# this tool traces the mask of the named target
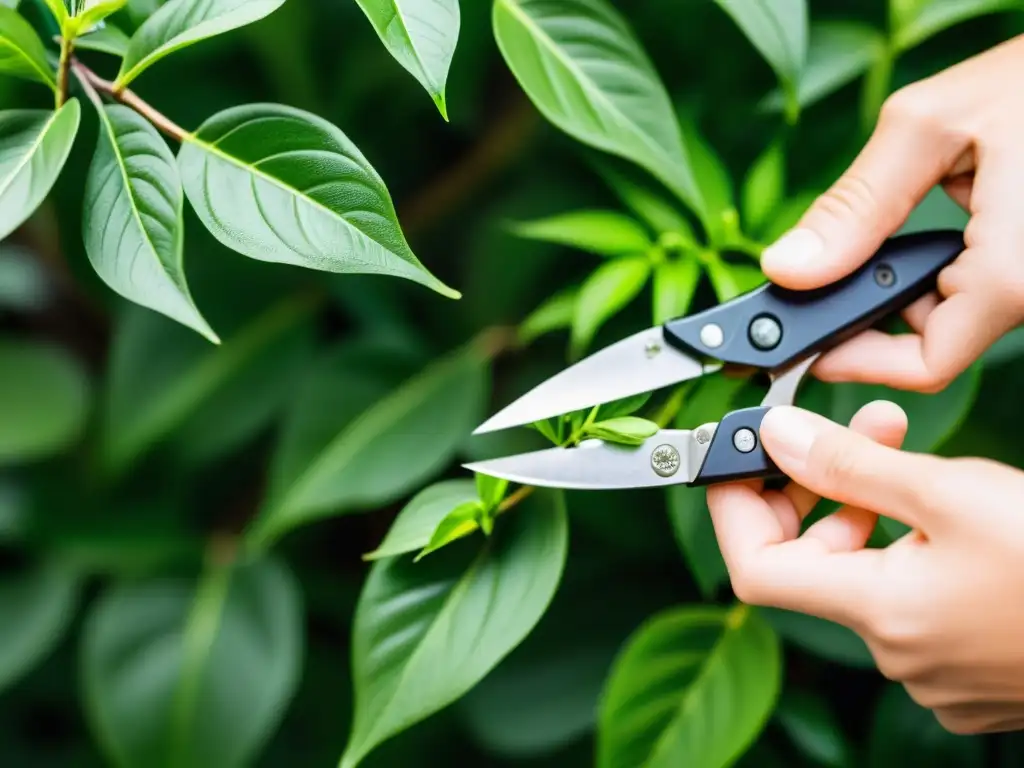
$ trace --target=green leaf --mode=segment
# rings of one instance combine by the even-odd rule
[[[495,0],[493,14],[494,32],[500,51],[514,76],[545,118],[567,134],[589,146],[636,163],[655,176],[696,211],[704,210],[675,122],[671,104],[659,76],[625,20],[607,0]]]
[[[428,545],[433,533],[444,518],[455,508],[478,500],[478,490],[473,481],[461,479],[439,481],[418,492],[403,508],[395,519],[383,541],[377,549],[365,555],[363,560],[376,560],[417,551]]]
[[[479,498],[485,510],[489,511],[493,510],[503,501],[509,484],[508,480],[501,478],[497,478],[475,472],[475,481]]]
[[[64,0],[43,0],[49,9],[58,23],[59,28],[63,28],[69,17],[69,12]]]
[[[572,333],[572,353],[574,357],[581,355],[604,323],[633,300],[640,293],[647,281],[652,268],[647,256],[639,257],[624,257],[604,263],[589,276],[582,286],[574,310]]]
[[[659,428],[657,424],[648,420],[631,416],[623,416],[593,423],[584,428],[583,436],[623,445],[641,445],[645,440],[658,432]]]
[[[826,701],[820,697],[801,690],[789,690],[784,692],[775,713],[776,720],[802,754],[818,765],[842,768],[852,764],[852,754],[843,731]]]
[[[563,493],[540,488],[507,516],[481,549],[473,549],[469,540],[415,564],[407,557],[385,559],[374,563],[357,607],[353,632],[354,721],[340,768],[356,768],[369,753],[384,742],[461,698],[492,670],[529,634],[548,608],[561,579],[569,542]]]
[[[5,6],[0,6],[0,74],[7,74],[43,83],[56,90],[56,82],[53,68],[48,61],[46,50],[36,31],[20,13]]]
[[[441,521],[432,535],[428,543],[415,558],[413,562],[419,562],[423,557],[473,533],[480,529],[480,520],[484,511],[478,499],[460,505],[447,514]]]
[[[294,576],[281,564],[269,560],[213,569],[197,584],[177,577],[128,582],[109,588],[94,605],[83,627],[81,666],[83,696],[92,728],[111,762],[125,768],[160,766],[239,768],[250,764],[279,722],[300,678],[304,642],[302,596]]]
[[[857,22],[828,20],[815,22],[811,25],[806,65],[800,79],[797,95],[797,103],[804,109],[863,75],[884,52],[885,40],[884,35],[876,29]],[[786,99],[782,89],[776,89],[761,101],[760,109],[780,111],[785,109]]]
[[[108,22],[105,25],[91,32],[76,39],[75,44],[76,49],[84,49],[102,52],[122,58],[126,55],[130,40],[126,33]]]
[[[577,287],[570,287],[552,296],[535,309],[518,327],[518,336],[521,343],[528,344],[541,336],[553,331],[571,326],[573,319],[579,291]]]
[[[663,261],[655,266],[653,278],[653,323],[658,324],[683,316],[688,312],[701,276],[700,266],[692,255],[687,255],[681,258]]]
[[[634,214],[660,235],[670,234],[677,235],[680,241],[689,244],[697,243],[689,222],[683,214],[653,189],[649,179],[643,178],[636,170],[616,168],[611,162],[595,162],[598,172],[608,185]]]
[[[1020,0],[924,0],[913,3],[893,3],[894,10],[906,7],[907,13],[894,13],[892,36],[894,45],[897,51],[905,51],[915,47],[942,31],[975,17],[999,12],[1020,10]]]
[[[282,6],[285,0],[204,0],[200,3],[193,0],[170,0],[157,9],[139,28],[132,37],[115,82],[115,88],[123,89],[151,65],[173,52],[211,37],[223,34],[257,21],[269,15]]]
[[[421,264],[406,242],[387,188],[373,167],[343,132],[318,116],[281,105],[259,104],[235,107],[214,115],[183,142],[178,158],[186,195],[205,226],[221,243],[253,259],[291,264],[334,273],[384,274],[405,278],[426,286],[451,299],[460,294],[442,283]]]
[[[758,608],[760,612],[780,636],[789,642],[818,657],[856,668],[874,669],[876,664],[867,645],[856,633],[844,626],[818,617],[791,611],[773,608]]]
[[[79,101],[72,97],[57,111],[17,109],[0,112],[0,240],[4,240],[27,220],[46,198],[60,174],[69,155],[79,128],[81,111]]]
[[[91,387],[83,367],[62,349],[37,343],[0,338],[0,423],[0,464],[21,463],[44,459],[67,449],[79,439],[83,432],[89,411]]]
[[[511,231],[520,237],[555,243],[606,256],[633,255],[646,252],[652,245],[650,238],[642,226],[631,218],[615,211],[597,210],[582,210],[557,215],[534,221],[515,224]]]
[[[487,351],[475,342],[448,354],[402,382],[332,434],[327,434],[322,409],[310,414],[307,403],[316,403],[316,399],[298,401],[276,456],[268,499],[249,533],[249,540],[262,545],[291,529],[329,515],[347,513],[392,502],[445,466],[481,417],[484,408],[489,375]]]
[[[599,405],[598,416],[603,420],[607,420],[632,414],[640,409],[650,400],[652,393],[646,392],[624,398]]]
[[[917,704],[902,685],[887,684],[875,709],[867,747],[866,763],[874,768],[899,768],[903,766],[918,765],[934,768],[981,768],[985,763],[985,742],[980,736],[958,736],[944,729],[931,711]]]
[[[719,302],[725,302],[749,291],[765,282],[767,278],[759,267],[746,264],[737,264],[727,263],[720,258],[716,254],[712,254],[705,266]]]
[[[701,133],[697,126],[697,120],[693,115],[684,111],[679,117],[679,126],[697,185],[703,198],[705,211],[704,224],[712,243],[722,243],[726,238],[727,234],[726,222],[736,208],[733,198],[732,181],[722,159]]]
[[[0,614],[3,618],[4,630],[0,635],[0,691],[9,687],[44,661],[62,639],[73,617],[79,592],[79,580],[76,573],[54,561],[47,561],[0,577]]]
[[[458,0],[356,0],[369,19],[381,40],[395,59],[420,82],[430,95],[444,118],[448,119],[445,90],[449,69],[455,52],[460,30],[460,9]]]
[[[126,5],[128,0],[86,0],[79,4],[76,14],[68,26],[68,33],[77,35],[82,32],[88,31],[105,18],[118,11]]]
[[[748,749],[766,725],[780,690],[782,661],[778,640],[773,631],[749,606],[688,606],[666,610],[647,621],[631,638],[612,668],[601,705],[596,765],[600,768],[655,768],[695,764],[705,768],[726,768]]]
[[[744,182],[742,193],[742,215],[747,232],[759,232],[784,197],[786,177],[786,161],[783,141],[777,140],[771,143],[752,166]]]
[[[118,104],[104,105],[94,93],[100,126],[96,149],[86,180],[83,220],[83,239],[90,262],[105,284],[125,298],[162,314],[194,330],[216,344],[221,342],[196,306],[188,286],[183,260],[183,195],[180,178],[173,154],[152,124],[131,108]]]
[[[808,17],[807,0],[721,0],[714,0],[722,9],[727,12],[753,45],[771,66],[782,82],[794,88],[799,81],[807,59],[808,35]]]

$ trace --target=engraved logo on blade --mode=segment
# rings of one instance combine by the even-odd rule
[[[655,448],[651,456],[651,465],[656,474],[663,477],[668,477],[674,474],[678,469],[680,465],[680,457],[678,452],[672,445],[664,444]]]

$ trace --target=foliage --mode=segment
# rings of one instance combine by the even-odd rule
[[[463,760],[486,766],[860,765],[1016,764],[1024,743],[1008,737],[955,738],[876,670],[868,649],[853,632],[809,616],[742,606],[732,596],[700,489],[601,494],[535,489],[465,474],[465,460],[592,438],[633,445],[665,426],[691,427],[761,398],[755,379],[715,377],[494,435],[470,436],[486,415],[577,358],[640,328],[729,299],[761,283],[760,250],[793,224],[857,151],[889,93],[1024,30],[1024,13],[1010,0],[895,0],[861,3],[551,0],[4,0],[0,10],[0,610],[0,749],[12,766],[429,766]],[[870,386],[806,384],[799,402],[844,423],[862,402],[885,396],[906,408],[913,450],[981,454],[1024,467],[1015,437],[1023,343],[1013,335],[940,394],[919,396]],[[904,229],[965,225],[965,214],[935,189]],[[886,519],[874,538],[882,546],[901,529]]]

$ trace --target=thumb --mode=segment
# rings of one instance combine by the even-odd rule
[[[942,485],[936,478],[942,474],[942,459],[903,451],[890,447],[814,413],[793,406],[777,406],[768,411],[761,423],[760,432],[764,448],[782,471],[797,484],[822,497],[890,517],[927,532],[931,526],[932,510],[941,507]],[[934,496],[940,497],[937,503],[930,502]]]
[[[921,91],[904,90],[893,95],[886,103],[872,136],[848,169],[828,190],[814,201],[795,227],[763,252],[761,262],[763,271],[772,282],[791,289],[803,290],[830,284],[852,272],[874,254],[886,239],[898,229],[931,188],[941,180],[963,150],[963,139],[951,131],[943,130],[941,121],[932,116],[931,95]]]

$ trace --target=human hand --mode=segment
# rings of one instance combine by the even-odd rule
[[[938,276],[938,291],[921,298],[902,314],[914,333],[892,336],[871,329],[820,357],[811,372],[824,381],[859,381],[924,392],[940,391],[975,361],[994,341],[1024,320],[1024,213],[1019,190],[1024,173],[1024,89],[1009,86],[1024,79],[1024,35],[896,92],[885,103],[872,137],[843,176],[809,208],[795,228],[762,254],[762,269],[773,283],[796,289],[809,289],[834,282],[864,263],[903,223],[929,190],[941,182],[947,193],[971,215],[965,234],[966,250]]]
[[[920,705],[932,710],[943,727],[959,735],[1024,728],[1024,472],[981,459],[953,459],[900,451],[907,427],[905,413],[892,403],[877,400],[858,411],[847,429],[813,413],[793,407],[775,407],[765,415],[760,432],[765,449],[791,481],[782,491],[764,491],[760,480],[708,487],[707,502],[736,596],[743,602],[812,614],[849,627],[864,639],[883,675],[902,684]],[[915,529],[884,549],[864,547],[880,514],[903,522]],[[800,532],[801,522],[822,496],[847,505]]]

